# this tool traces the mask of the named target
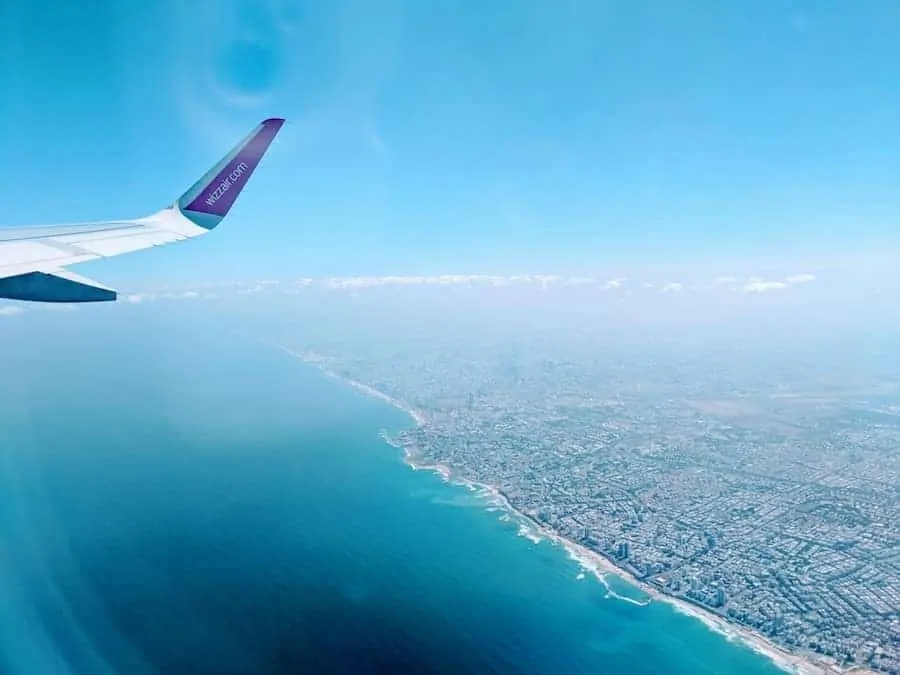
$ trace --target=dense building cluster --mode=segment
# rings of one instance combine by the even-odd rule
[[[900,410],[886,384],[846,380],[838,373],[812,381],[802,366],[774,377],[739,359],[726,369],[707,355],[701,361],[580,355],[562,358],[544,350],[443,349],[382,353],[332,350],[326,360],[330,369],[374,387],[425,412],[428,423],[401,434],[400,442],[423,461],[446,464],[463,477],[498,486],[518,510],[600,553],[640,579],[756,631],[786,647],[841,666],[858,665],[887,672],[900,672]]]

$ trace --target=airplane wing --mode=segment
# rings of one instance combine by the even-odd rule
[[[66,270],[70,265],[179,241],[203,235],[215,228],[228,212],[283,124],[284,119],[272,118],[264,121],[172,205],[150,216],[133,220],[15,228],[0,228],[0,298],[45,302],[91,302],[116,300],[116,291]]]

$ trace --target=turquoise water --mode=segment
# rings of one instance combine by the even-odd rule
[[[466,488],[443,483],[436,475],[406,468],[399,451],[379,440],[379,430],[405,428],[411,421],[402,413],[335,381],[284,353],[233,336],[217,320],[156,316],[136,309],[108,315],[25,317],[4,327],[0,345],[11,355],[0,395],[3,506],[0,512],[0,670],[4,673],[419,673],[774,673],[773,664],[660,603],[642,607],[606,597],[606,589],[557,547],[517,536],[517,527]]]

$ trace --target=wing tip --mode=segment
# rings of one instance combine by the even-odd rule
[[[196,224],[206,229],[214,229],[227,214],[286,120],[279,117],[270,117],[261,123],[230,153],[211,169],[187,192],[178,201],[178,205],[184,215]]]

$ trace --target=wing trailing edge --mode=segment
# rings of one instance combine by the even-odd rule
[[[112,301],[117,300],[117,292],[94,281],[65,270],[61,270],[54,273],[32,272],[0,279],[0,297],[9,299],[53,303],[78,303]]]

